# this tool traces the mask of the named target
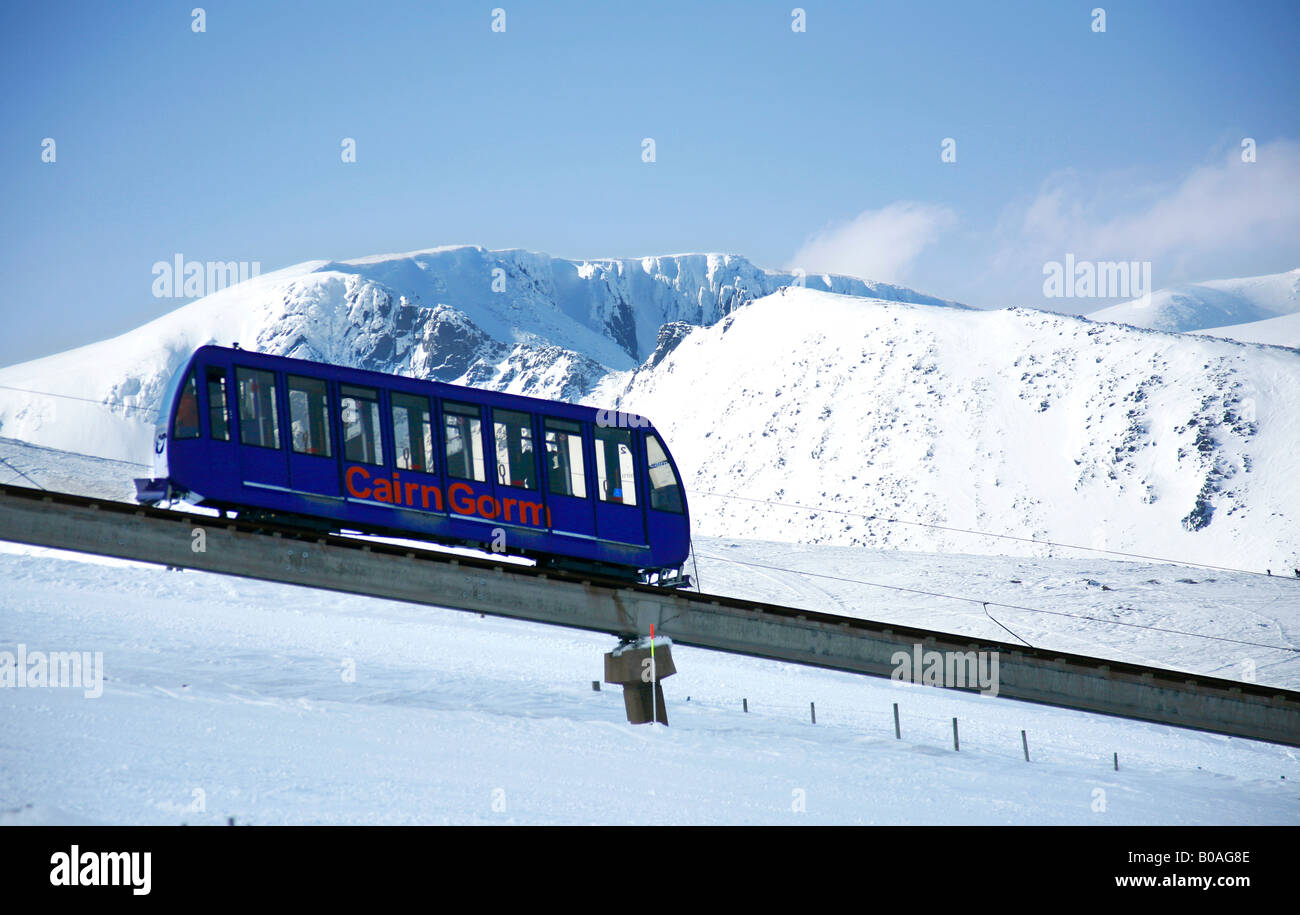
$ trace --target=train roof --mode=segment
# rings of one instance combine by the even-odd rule
[[[247,349],[208,344],[196,349],[179,376],[186,374],[189,367],[204,354],[220,353],[224,359],[251,367],[300,372],[342,381],[414,393],[432,394],[441,398],[462,400],[581,421],[597,421],[598,414],[609,413],[607,409],[572,403],[415,378],[285,356],[267,354]],[[621,411],[624,423],[649,431],[657,431],[648,419],[638,414]]]

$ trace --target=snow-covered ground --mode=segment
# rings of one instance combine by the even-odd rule
[[[695,544],[702,591],[760,598],[779,604],[1014,643],[1019,640],[1035,646],[1240,680],[1249,670],[1257,681],[1300,690],[1300,578],[1210,571],[1178,565],[1086,559],[1037,559],[944,553],[924,553],[698,537]]]
[[[591,690],[612,637],[293,587],[0,544],[0,651],[102,651],[106,682],[98,699],[71,688],[0,689],[0,823],[510,823],[861,823],[1300,824],[1300,753],[1284,747],[681,647],[673,649],[678,674],[665,682],[671,728],[627,725],[618,689]],[[1259,680],[1293,688],[1300,679],[1294,653],[1240,645],[1240,641],[1295,647],[1300,626],[1300,582],[1122,562],[926,554],[701,537],[696,550],[704,590],[1007,639],[978,605],[869,587],[854,579],[1073,614],[1066,617],[991,607],[997,620],[1034,643],[1232,677],[1253,661]],[[112,496],[125,468],[0,441],[0,456],[43,482],[75,477],[82,491]],[[1183,636],[1115,624],[1117,620],[1180,630]],[[951,718],[960,719],[961,752],[952,750]],[[903,740],[893,737],[894,702],[900,703]],[[1027,731],[1033,763],[1023,761],[1020,730]]]
[[[25,442],[0,437],[0,483],[126,502],[135,502],[133,478],[150,476],[150,465],[109,459],[38,446]]]
[[[678,647],[673,651],[679,673],[665,682],[671,728],[627,725],[618,689],[591,690],[614,640],[593,634],[223,577],[37,554],[1,553],[3,649],[102,651],[107,682],[96,700],[75,689],[4,689],[0,749],[0,822],[236,823],[1079,823],[1300,823],[1300,759],[1283,747]],[[903,740],[891,733],[894,702],[900,704]],[[960,719],[961,751],[951,749],[951,722]],[[1020,729],[1028,731],[1032,764],[1021,757]]]

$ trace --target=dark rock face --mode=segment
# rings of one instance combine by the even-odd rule
[[[607,335],[632,358],[636,358],[638,351],[638,346],[636,326],[631,305],[620,296],[616,301],[611,312],[606,319],[604,327]]]
[[[645,363],[645,367],[653,368],[659,365],[665,357],[671,353],[695,327],[687,322],[671,322],[659,328],[655,349]]]
[[[411,331],[420,333],[410,367],[411,373],[419,377],[449,382],[469,376],[473,368],[486,360],[495,362],[504,357],[506,348],[490,337],[464,315],[449,306],[440,305],[432,309],[407,309],[413,313],[418,313],[418,321]]]

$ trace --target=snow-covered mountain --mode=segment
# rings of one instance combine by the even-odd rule
[[[1111,306],[1089,314],[1090,320],[1121,323],[1170,332],[1187,332],[1209,330],[1216,335],[1256,342],[1291,345],[1279,339],[1258,339],[1260,327],[1248,338],[1235,336],[1229,328],[1250,324],[1300,312],[1300,268],[1284,273],[1244,278],[1218,280],[1175,286],[1154,291],[1149,296]],[[1262,328],[1266,332],[1280,329],[1284,334],[1288,328]]]
[[[889,518],[1261,570],[1300,567],[1300,352],[1126,327],[1031,310],[957,311],[790,289],[753,303],[711,327],[692,330],[653,366],[609,376],[588,399],[650,416],[665,431],[686,478],[697,530],[716,535],[959,552],[1019,552],[1043,548],[883,520]],[[805,511],[770,502],[812,506]]]
[[[112,458],[146,462],[161,387],[193,347],[211,341],[426,378],[623,408],[650,415],[665,432],[686,477],[699,533],[972,553],[1040,552],[1036,545],[879,520],[890,518],[1262,570],[1300,568],[1300,420],[1300,352],[1023,310],[978,311],[909,290],[842,277],[797,277],[764,271],[735,255],[685,255],[628,260],[572,261],[526,252],[463,247],[290,267],[216,293],[112,340],[0,371],[0,437]],[[812,512],[769,503],[812,505]]]
[[[248,349],[550,398],[576,399],[610,371],[632,369],[653,353],[662,326],[709,325],[752,300],[795,282],[839,293],[960,308],[966,307],[901,287],[830,275],[802,277],[760,269],[740,256],[713,254],[579,261],[518,250],[495,251],[462,246],[339,262],[309,262],[255,278],[207,296],[121,336],[64,353],[0,370],[0,435],[51,447],[126,460],[146,460],[154,416],[166,382],[194,347],[210,342],[239,343]]]

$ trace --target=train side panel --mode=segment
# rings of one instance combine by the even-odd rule
[[[681,567],[689,552],[689,515],[678,472],[662,438],[650,424],[608,429],[595,409],[219,347],[202,347],[177,376],[160,432],[169,486],[195,494],[202,505],[318,518],[341,528],[573,558],[629,568],[664,569]]]

